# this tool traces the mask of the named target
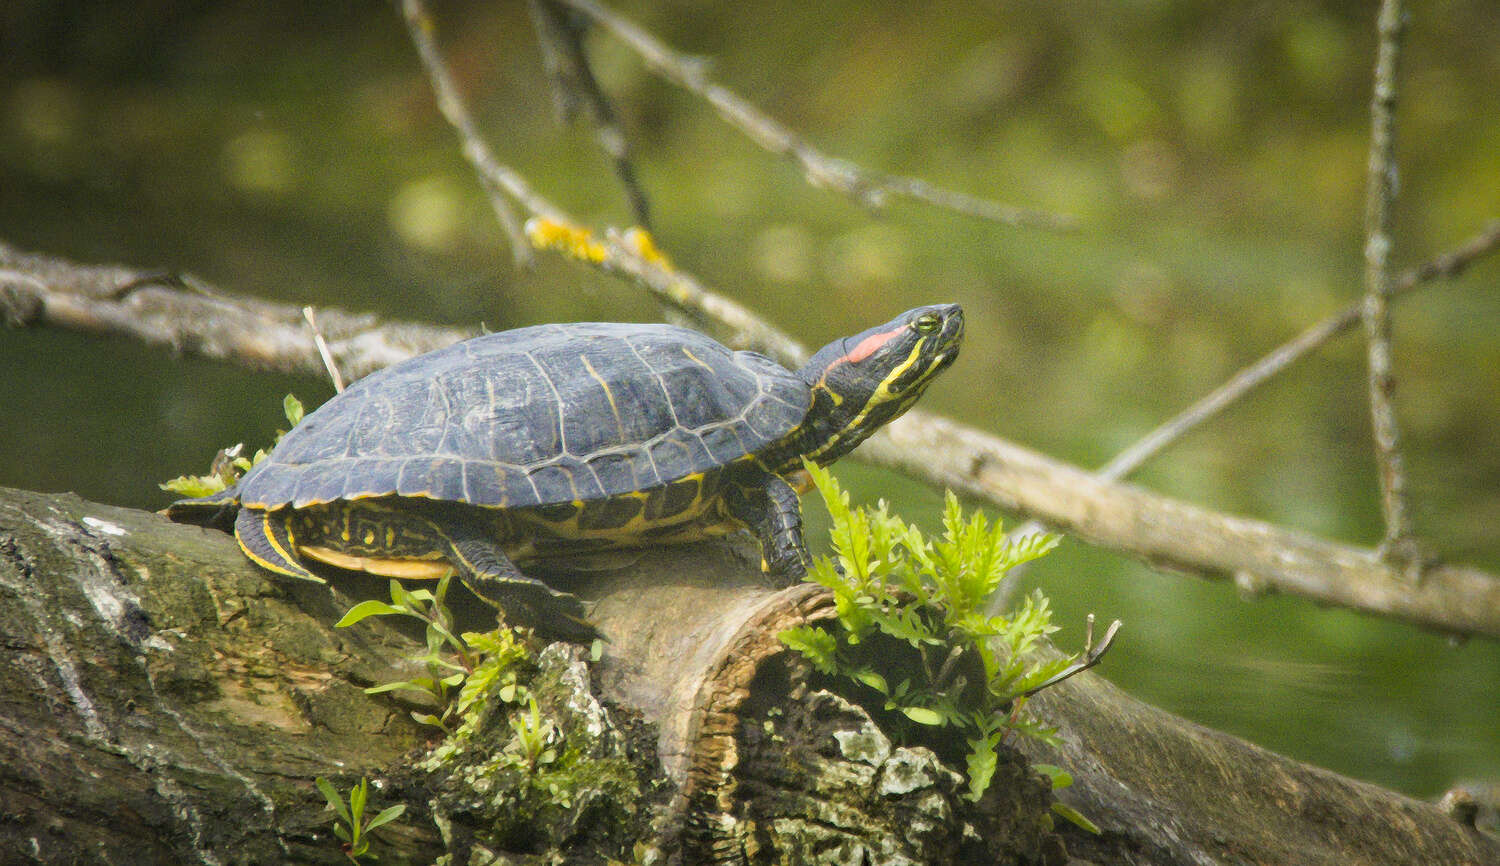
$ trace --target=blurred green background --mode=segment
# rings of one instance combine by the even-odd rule
[[[963,358],[925,397],[925,406],[1084,466],[1096,466],[1243,365],[1358,295],[1374,4],[1122,2],[613,3],[677,49],[712,58],[715,76],[831,153],[971,193],[1079,217],[1076,234],[999,226],[905,202],[877,215],[804,183],[797,169],[756,149],[696,99],[650,76],[633,55],[601,33],[591,40],[598,72],[634,144],[661,243],[680,265],[816,346],[923,302],[962,301],[970,318]],[[0,9],[0,241],[63,257],[191,272],[230,292],[495,329],[568,319],[652,320],[659,312],[637,289],[552,257],[521,274],[449,129],[440,119],[397,14],[384,3],[13,0]],[[1279,597],[1244,602],[1227,584],[1165,574],[1072,541],[1029,576],[1055,599],[1064,647],[1077,647],[1086,611],[1127,622],[1103,674],[1143,699],[1297,757],[1427,797],[1459,777],[1500,776],[1500,646],[1483,639],[1460,646],[1408,627]],[[288,390],[314,405],[331,393],[326,382],[254,372],[110,338],[41,330],[0,331],[0,483],[152,508],[165,504],[158,480],[203,468],[219,446],[268,441]],[[1336,341],[1149,464],[1134,480],[1165,493],[1364,545],[1380,538],[1359,338]],[[1500,262],[1484,261],[1457,282],[1430,287],[1397,307],[1396,358],[1416,525],[1438,553],[1500,570]],[[1403,57],[1397,262],[1412,265],[1463,240],[1500,211],[1500,25],[1491,0],[1455,0],[1415,9]],[[629,223],[623,196],[587,129],[558,126],[523,2],[436,4],[451,64],[500,158],[592,225]],[[863,498],[888,497],[907,518],[934,525],[941,493],[847,460],[839,473]]]

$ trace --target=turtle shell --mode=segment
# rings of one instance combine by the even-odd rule
[[[514,508],[599,500],[654,488],[743,459],[779,440],[800,425],[812,402],[808,384],[763,355],[734,351],[695,331],[664,325],[581,323],[544,325],[482,336],[402,362],[363,378],[307,416],[239,484],[240,503],[265,510],[375,497],[415,497],[497,508]]]

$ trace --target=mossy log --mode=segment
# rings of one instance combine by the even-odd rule
[[[1037,698],[1032,707],[1063,732],[1063,753],[1029,748],[1033,758],[1070,767],[1079,781],[1063,795],[1103,827],[1102,836],[1049,831],[1047,787],[1019,754],[1008,754],[986,799],[970,804],[949,749],[892,743],[873,712],[819,685],[775,640],[778,629],[829,613],[827,599],[811,588],[769,589],[741,552],[727,543],[651,552],[616,570],[558,576],[597,601],[594,618],[611,640],[593,664],[583,649],[555,645],[542,653],[534,686],[539,707],[580,758],[567,780],[539,772],[518,781],[491,772],[512,728],[498,712],[466,754],[433,754],[437,739],[392,695],[366,695],[364,686],[409,677],[413,640],[378,620],[333,629],[349,600],[319,586],[278,580],[248,564],[223,532],[173,524],[154,514],[88,503],[72,496],[0,491],[0,863],[345,863],[313,778],[324,775],[343,788],[368,775],[373,809],[405,801],[407,813],[377,833],[381,862],[601,862],[612,859],[697,863],[1066,863],[1065,849],[1099,863],[1500,863],[1500,844],[1425,803],[1297,763],[1137,703],[1090,674]],[[354,580],[339,587],[354,596],[382,594],[379,582]],[[517,785],[552,797],[518,810]]]

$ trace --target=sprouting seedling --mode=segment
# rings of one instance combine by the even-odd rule
[[[398,804],[386,808],[367,820],[364,816],[368,794],[368,780],[363,778],[351,788],[347,803],[329,780],[318,776],[314,782],[327,801],[328,808],[335,813],[334,824],[335,835],[341,840],[343,853],[355,863],[368,854],[370,845],[370,833],[400,817],[406,809],[406,804]]]
[[[371,616],[404,616],[416,619],[425,625],[425,649],[412,659],[423,664],[425,675],[365,688],[367,695],[410,690],[430,696],[438,708],[436,712],[412,712],[415,721],[435,726],[449,733],[492,693],[508,703],[524,697],[525,690],[517,681],[515,665],[530,655],[523,644],[509,628],[486,633],[456,633],[453,615],[445,602],[452,575],[441,578],[434,589],[407,590],[396,579],[390,582],[390,602],[366,599],[350,608],[335,627],[349,627]]]

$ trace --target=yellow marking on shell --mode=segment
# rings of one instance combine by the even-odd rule
[[[578,525],[583,511],[590,503],[574,500],[575,511],[566,521],[550,521],[538,515],[523,515],[527,523],[540,527],[561,538],[604,541],[628,544],[638,540],[648,531],[681,524],[691,524],[704,513],[708,504],[703,495],[702,481],[706,473],[699,472],[686,476],[672,483],[691,481],[697,485],[695,496],[681,511],[666,518],[649,519],[642,508],[623,525],[615,527],[582,529]],[[704,531],[695,530],[687,535],[669,534],[651,536],[653,543],[670,543],[674,541],[694,540],[703,536]],[[644,503],[655,491],[635,489],[618,495],[640,500]]]
[[[259,556],[244,543],[240,541],[239,545],[242,551],[248,558],[259,566],[267,570],[280,575],[304,580],[308,579],[306,575],[285,569]],[[323,579],[314,576],[313,580],[320,583],[327,583]]]
[[[607,258],[608,248],[586,228],[564,221],[538,216],[527,221],[524,230],[529,241],[535,249],[558,251],[577,259],[597,264],[601,263]]]
[[[299,548],[300,552],[308,557],[333,566],[354,571],[361,571],[381,576],[401,579],[434,580],[442,578],[453,570],[447,559],[389,558],[351,555],[319,546],[308,545]]]
[[[366,530],[362,540],[364,545],[369,546],[373,546],[375,539],[375,533],[371,530]]]
[[[256,554],[240,536],[237,525],[235,536],[238,544],[244,554],[258,565],[273,573],[304,580],[310,579],[315,582],[327,583],[318,576],[289,570]],[[259,526],[264,541],[283,559],[290,562],[297,562],[296,556],[281,545],[273,533],[269,531],[266,522],[271,518],[267,517]],[[286,529],[289,541],[294,542],[289,525]]]
[[[623,442],[626,437],[619,409],[609,384],[599,375],[586,356],[580,355],[580,359],[583,363],[589,374],[599,385],[604,390],[617,426],[618,438]]]
[[[681,349],[685,356],[705,369],[712,373],[716,372],[713,367],[695,355],[690,348],[683,346]]]
[[[248,558],[261,567],[276,574],[302,579],[306,576],[288,570],[258,555],[243,541],[236,538],[242,551]]]

